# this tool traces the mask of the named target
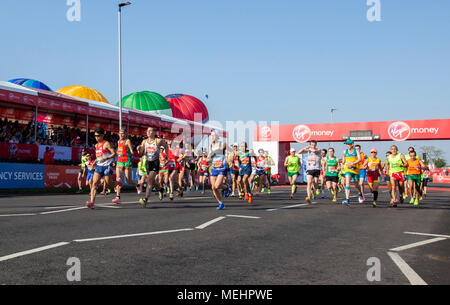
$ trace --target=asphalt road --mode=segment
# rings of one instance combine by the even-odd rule
[[[88,195],[69,195],[7,196],[0,198],[0,284],[89,284],[220,285],[383,284],[411,285],[423,282],[427,284],[450,284],[450,189],[431,190],[418,208],[404,203],[397,208],[389,208],[387,193],[382,191],[377,209],[372,208],[369,200],[364,205],[354,202],[350,208],[332,202],[328,199],[317,199],[310,205],[304,203],[305,189],[300,187],[295,200],[289,200],[289,188],[276,188],[271,195],[257,194],[253,204],[233,198],[226,199],[226,208],[220,212],[215,209],[217,205],[208,192],[204,197],[196,192],[187,192],[183,198],[177,198],[172,202],[165,198],[161,203],[154,195],[146,210],[137,203],[138,195],[134,193],[124,193],[120,207],[110,204],[112,197],[99,196],[95,211],[83,208]],[[67,271],[74,265],[67,265],[68,258],[80,259],[80,282],[68,282]],[[379,260],[379,281],[368,281],[367,275],[372,265],[367,264],[369,257]]]

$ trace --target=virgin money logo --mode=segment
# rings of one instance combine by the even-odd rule
[[[409,125],[407,123],[403,122],[394,122],[389,126],[388,130],[388,134],[391,139],[395,141],[404,141],[408,139],[411,133],[411,129]]]
[[[299,125],[295,127],[292,134],[294,139],[294,140],[300,143],[304,143],[309,141],[311,137],[311,131],[309,127],[305,125]]]
[[[271,137],[271,128],[268,126],[263,126],[265,127],[261,127],[260,132],[260,134],[261,138],[266,139],[270,139]]]
[[[9,157],[11,158],[15,158],[18,151],[18,146],[15,144],[11,144],[9,148]]]

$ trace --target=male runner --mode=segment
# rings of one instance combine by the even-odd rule
[[[345,195],[346,199],[342,203],[350,207],[350,189],[351,179],[354,179],[355,186],[359,193],[359,199],[361,202],[362,198],[361,190],[359,186],[359,176],[360,172],[359,165],[361,161],[361,157],[359,149],[354,146],[354,140],[348,139],[345,143],[347,147],[343,154],[344,165],[345,177]]]
[[[290,197],[292,200],[296,191],[296,182],[298,177],[298,173],[300,164],[300,159],[296,154],[295,148],[291,148],[290,151],[290,155],[287,156],[285,160],[284,165],[286,167],[287,171],[288,179],[291,186],[291,193]]]
[[[380,182],[381,170],[381,160],[377,156],[377,149],[373,148],[370,152],[371,155],[365,161],[363,167],[367,172],[368,184],[374,198],[372,205],[375,209],[378,196],[378,190]]]
[[[310,145],[302,149],[297,153],[300,155],[307,154],[306,168],[307,178],[307,195],[306,200],[309,204],[314,198],[314,192],[313,187],[315,190],[319,190],[318,183],[320,174],[321,162],[321,150],[317,148],[317,141],[314,140],[310,141]]]
[[[399,202],[403,203],[404,199],[402,195],[404,194],[404,184],[405,178],[403,172],[404,172],[404,168],[408,166],[408,163],[402,153],[398,153],[398,148],[396,145],[392,145],[390,150],[391,154],[387,159],[387,171],[390,172],[391,188],[392,197],[391,202],[391,207],[397,207],[397,203],[398,203],[396,191],[398,187],[399,193]]]
[[[339,161],[336,157],[334,148],[329,148],[328,151],[325,162],[325,175],[326,185],[327,189],[329,189],[333,195],[333,197],[332,201],[335,202],[337,201],[337,197],[338,191],[337,186],[338,180],[338,176],[340,169]]]

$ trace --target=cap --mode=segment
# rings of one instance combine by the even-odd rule
[[[345,144],[349,145],[354,144],[354,141],[350,139],[349,139],[345,141]]]
[[[239,144],[235,143],[232,145],[237,147],[238,145]]]
[[[290,152],[295,152],[296,151],[293,147],[292,149],[291,147]]]
[[[373,152],[378,153],[377,149],[375,148],[373,148],[369,151],[372,153]]]

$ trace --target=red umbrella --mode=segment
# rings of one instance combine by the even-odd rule
[[[196,118],[195,115],[200,116],[197,120],[198,122],[200,118],[201,123],[206,123],[209,119],[209,115],[208,111],[206,107],[202,101],[190,95],[178,94],[167,95],[166,98],[170,105],[172,110],[173,117],[185,120],[195,121]]]

